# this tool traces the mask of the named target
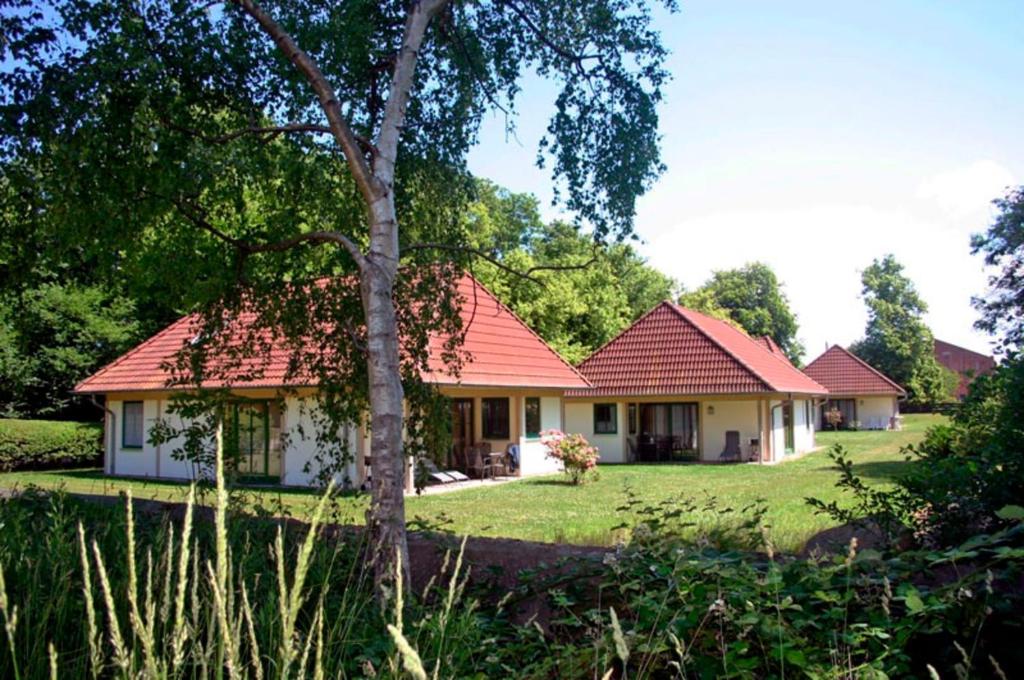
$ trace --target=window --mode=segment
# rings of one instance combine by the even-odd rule
[[[594,434],[617,434],[617,404],[594,404]]]
[[[482,435],[484,439],[509,440],[509,398],[483,398],[482,403]]]
[[[144,442],[144,433],[143,402],[139,401],[123,402],[122,417],[122,447],[130,449],[139,449],[143,448]]]
[[[635,435],[637,432],[637,403],[630,403],[628,406],[628,430],[630,435]]]
[[[537,438],[540,436],[541,422],[541,401],[539,397],[527,397],[525,400],[524,412],[525,422],[525,433],[527,438]]]

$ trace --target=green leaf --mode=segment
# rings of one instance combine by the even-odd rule
[[[997,511],[995,516],[1005,520],[1024,520],[1024,507],[1017,505],[1007,505]]]
[[[925,610],[925,605],[918,591],[912,588],[904,595],[904,600],[908,610],[912,614],[917,614]]]

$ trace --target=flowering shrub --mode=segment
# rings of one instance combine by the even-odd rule
[[[558,430],[548,430],[541,433],[541,441],[547,449],[547,456],[558,460],[563,463],[564,470],[573,484],[580,484],[585,481],[589,472],[595,468],[599,455],[597,448],[590,445],[586,439],[580,434],[567,434]]]

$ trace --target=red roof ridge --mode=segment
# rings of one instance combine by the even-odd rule
[[[681,306],[675,303],[669,303],[670,307],[688,323],[692,326],[746,370],[755,378],[760,381],[768,391],[774,391],[774,386],[742,359],[723,345],[720,341],[698,323],[689,318],[689,314],[697,315],[701,320],[718,321],[732,329],[731,325],[699,312]],[[739,331],[745,337],[750,339],[748,335]],[[758,346],[760,350],[765,351],[763,347]]]
[[[664,306],[674,307],[676,305],[670,300],[666,299],[651,308],[625,327],[610,339],[595,349],[585,358],[578,364],[579,368],[598,355],[603,350],[628,332],[642,320],[651,315],[660,308]]]
[[[906,391],[903,387],[874,367],[841,345],[836,344],[829,348],[813,361],[806,366],[804,370],[809,370],[812,366],[831,352],[835,350],[843,353],[848,356],[896,389],[898,393],[906,395]]]
[[[809,380],[827,394],[827,389],[812,378],[795,367],[785,356],[769,350],[762,344],[741,329],[731,324],[700,312],[677,305],[673,305],[679,311],[695,315],[705,320],[720,323],[723,327],[728,328],[748,341],[752,345],[770,356],[781,365]],[[749,365],[734,353],[723,347],[720,342],[705,331],[700,329],[708,337],[760,380],[770,389],[777,389],[761,373]],[[779,390],[788,392],[791,390]]]
[[[592,385],[587,378],[580,373],[578,369],[570,363],[528,324],[523,321],[513,310],[500,300],[500,298],[481,282],[472,274],[468,272],[464,272],[464,276],[468,278],[473,284],[481,289],[491,297],[496,303],[501,308],[507,312],[539,341],[547,349],[553,354],[567,367],[588,385]],[[476,302],[474,299],[474,312],[469,325],[476,319]]]
[[[78,392],[84,388],[85,383],[89,382],[98,377],[102,374],[126,361],[153,344],[158,340],[185,322],[190,320],[194,317],[194,313],[188,313],[177,319],[156,333],[132,348],[112,361],[97,369],[88,376],[77,383],[71,392]]]

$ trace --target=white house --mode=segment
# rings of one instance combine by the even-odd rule
[[[565,421],[568,431],[581,432],[600,449],[601,463],[688,460],[711,462],[745,460],[776,462],[791,454],[805,452],[815,448],[815,410],[827,395],[828,390],[792,366],[772,342],[752,338],[730,324],[666,301],[661,303],[580,364],[579,369],[591,386],[566,392]]]
[[[907,395],[901,386],[841,346],[834,345],[805,367],[804,372],[829,390],[829,400],[816,410],[817,425],[819,429],[830,427],[825,416],[828,410],[835,409],[839,411],[842,420],[838,427],[883,430],[892,428],[899,413],[899,401]]]
[[[443,338],[432,338],[430,367],[424,378],[440,386],[440,391],[452,399],[453,465],[466,448],[485,441],[493,451],[503,451],[510,443],[520,446],[520,475],[544,474],[558,470],[540,442],[540,431],[563,428],[563,396],[566,390],[587,387],[586,380],[477,281],[466,274],[459,284],[465,335],[462,347],[469,356],[457,379],[445,371],[441,357]],[[170,419],[173,427],[181,426],[169,412],[170,399],[183,388],[169,388],[169,375],[165,367],[195,334],[195,319],[187,316],[138,346],[77,385],[76,393],[105,396],[105,472],[110,475],[188,480],[209,473],[174,455],[181,447],[181,441],[151,444],[151,431],[157,420]],[[285,485],[308,486],[317,476],[315,424],[318,392],[315,384],[284,384],[288,351],[271,351],[269,363],[258,380],[240,380],[227,386],[239,399],[225,418],[224,432],[237,470],[245,476]],[[369,437],[366,427],[356,422],[343,433],[356,455],[340,481],[359,486],[368,475]]]

